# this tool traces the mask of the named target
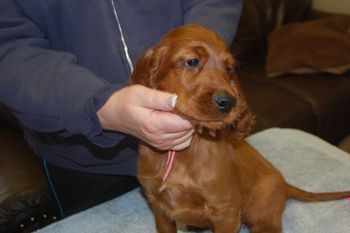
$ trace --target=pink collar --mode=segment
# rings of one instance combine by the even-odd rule
[[[165,171],[163,175],[162,182],[164,183],[167,179],[172,169],[175,155],[176,155],[176,152],[172,150],[169,150],[167,156],[167,160],[165,166]]]

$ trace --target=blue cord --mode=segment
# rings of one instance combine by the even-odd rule
[[[59,211],[62,218],[64,218],[64,214],[62,205],[59,199],[52,182],[47,166],[47,163],[45,159],[43,159],[43,163],[45,171],[48,181],[49,184],[55,199],[59,208]]]

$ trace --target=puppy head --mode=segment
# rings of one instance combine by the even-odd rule
[[[178,98],[175,111],[184,118],[187,119],[200,128],[204,127],[213,130],[221,129],[225,127],[230,126],[236,134],[238,139],[242,138],[249,132],[253,119],[242,93],[235,71],[235,60],[224,42],[214,33],[202,27],[194,25],[188,25],[170,31],[156,46],[150,49],[137,61],[132,77],[132,83],[139,84],[152,88],[177,94]]]

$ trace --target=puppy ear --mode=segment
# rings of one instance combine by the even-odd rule
[[[243,139],[250,134],[254,124],[255,124],[255,117],[253,113],[252,113],[247,105],[244,100],[244,102],[239,107],[239,115],[237,119],[235,121],[232,126],[232,132],[234,132],[234,140],[238,141]]]
[[[162,54],[163,48],[161,47],[156,47],[148,50],[142,55],[136,63],[135,68],[132,74],[131,78],[131,82],[134,84],[140,84],[151,88],[155,88],[157,83],[157,79],[161,62],[162,58]]]
[[[232,75],[231,78],[231,86],[237,90],[238,90],[238,96],[239,102],[237,106],[238,116],[234,123],[232,125],[232,130],[234,133],[234,140],[238,140],[237,141],[242,139],[250,134],[254,124],[255,124],[255,117],[254,115],[251,111],[246,101],[246,99],[243,93],[239,80],[236,75]]]

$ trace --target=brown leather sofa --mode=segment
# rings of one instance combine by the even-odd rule
[[[24,140],[23,135],[16,121],[5,108],[3,105],[0,105],[0,233],[31,232],[58,219],[58,212],[54,203],[50,197],[45,177],[42,172],[40,161],[29,148]]]
[[[313,74],[305,75],[290,75],[274,78],[268,78],[266,72],[266,56],[268,49],[268,43],[267,36],[270,32],[284,24],[329,16],[331,14],[311,11],[311,0],[245,0],[238,32],[232,47],[232,51],[236,56],[241,66],[238,70],[238,74],[249,104],[256,115],[257,121],[254,131],[258,131],[271,127],[288,127],[301,129],[316,135],[334,144],[338,144],[350,131],[350,73],[342,75]]]
[[[239,60],[240,65],[238,72],[241,82],[249,103],[257,118],[255,132],[271,127],[289,127],[301,129],[314,134],[332,143],[336,144],[350,132],[350,74],[339,76],[332,76],[323,74],[311,75],[291,75],[276,79],[267,78],[265,70],[267,46],[267,34],[282,24],[304,20],[314,16],[314,12],[310,11],[311,0],[245,0],[244,7],[237,35],[232,47],[233,52]],[[29,232],[55,221],[58,217],[58,212],[55,207],[54,203],[50,197],[45,178],[42,172],[40,160],[34,156],[24,141],[22,133],[17,123],[2,105],[0,111],[0,233]]]

